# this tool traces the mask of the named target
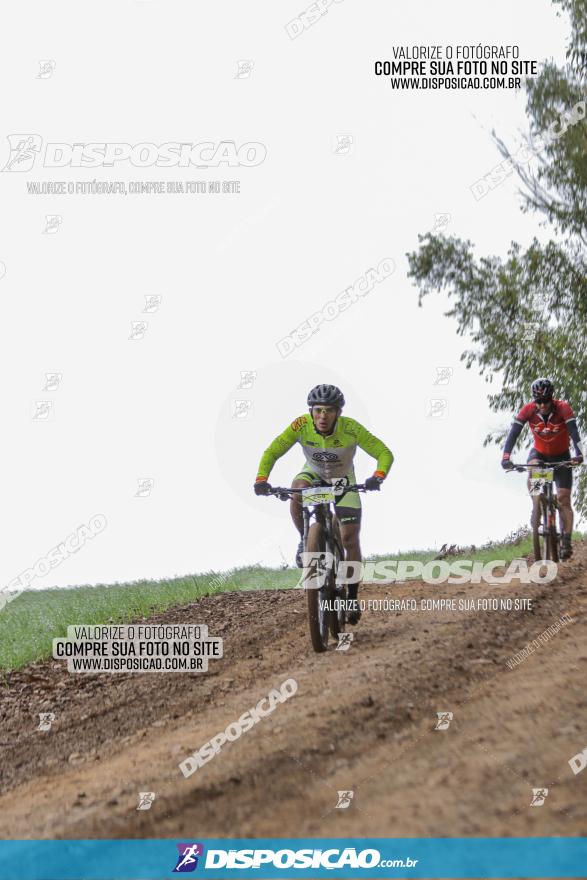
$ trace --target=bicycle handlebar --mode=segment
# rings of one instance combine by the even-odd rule
[[[290,499],[292,495],[301,493],[304,488],[278,487],[272,487],[270,491],[265,494],[277,496],[281,500],[286,501]],[[353,484],[345,487],[343,491],[337,494],[337,499],[341,499],[346,494],[351,491],[364,492],[368,491],[363,484]],[[326,488],[333,489],[334,487],[330,484],[317,483],[309,485],[308,488]]]
[[[548,469],[550,468],[555,469],[563,467],[568,467],[572,468],[581,466],[580,463],[569,461],[561,461],[557,462],[540,462],[533,464],[517,464],[511,461],[512,467],[505,473],[510,473],[514,471],[522,472],[527,469]]]

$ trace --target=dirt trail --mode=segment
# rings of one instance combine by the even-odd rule
[[[567,761],[587,746],[587,546],[579,546],[572,562],[563,565],[559,579],[551,585],[465,586],[410,584],[365,587],[364,599],[508,597],[532,598],[532,611],[403,612],[365,611],[349,651],[311,652],[302,591],[260,591],[216,595],[154,618],[154,622],[205,623],[224,640],[224,657],[203,674],[69,675],[62,663],[50,660],[8,675],[0,686],[0,838],[271,837],[533,836],[584,835],[587,831],[587,772],[574,775]],[[298,683],[297,693],[186,780],[177,764],[290,677]],[[512,671],[505,662],[566,613],[575,619]],[[139,790],[157,793],[150,811],[136,811]],[[36,731],[40,711],[56,713],[51,732]],[[533,787],[550,789],[543,806],[530,808]],[[454,713],[448,730],[434,730],[440,710]],[[355,792],[348,809],[335,809],[340,790]]]

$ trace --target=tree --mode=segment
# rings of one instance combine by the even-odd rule
[[[471,241],[429,233],[419,237],[419,249],[407,255],[410,276],[419,288],[419,306],[429,293],[447,291],[451,307],[445,314],[456,319],[459,335],[469,334],[474,346],[460,355],[469,369],[475,364],[490,384],[497,372],[503,374],[503,387],[487,397],[493,411],[516,411],[528,398],[529,384],[538,376],[547,375],[555,381],[557,395],[573,402],[580,429],[587,424],[587,132],[585,94],[587,67],[587,0],[553,0],[558,14],[569,15],[571,31],[565,66],[559,69],[552,61],[545,64],[538,78],[526,81],[528,130],[521,147],[514,152],[492,131],[493,138],[504,160],[496,174],[487,176],[489,188],[513,170],[521,182],[522,210],[538,212],[553,238],[544,245],[535,238],[527,249],[512,241],[506,257],[476,257]],[[575,484],[575,501],[578,511],[587,517],[587,475],[581,470]],[[503,442],[507,429],[487,435],[483,444]]]

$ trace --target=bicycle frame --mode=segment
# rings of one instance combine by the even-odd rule
[[[329,630],[335,640],[344,629],[345,621],[345,603],[341,602],[332,609],[328,600],[344,599],[346,595],[345,585],[337,582],[337,561],[344,560],[344,548],[337,524],[335,505],[350,491],[366,491],[364,484],[358,485],[343,485],[341,479],[330,483],[323,480],[314,480],[305,488],[274,488],[269,492],[284,501],[307,493],[303,506],[303,546],[305,552],[312,544],[310,552],[318,554],[310,569],[310,580],[316,585],[306,584],[311,641],[315,651],[321,652],[327,649]],[[336,497],[325,497],[321,500],[320,488],[330,490]],[[319,554],[328,553],[324,567],[320,570]],[[311,490],[316,490],[317,501],[313,503]]]
[[[335,505],[348,493],[352,491],[366,491],[364,484],[346,485],[343,490],[338,492],[336,501],[319,502],[314,505],[304,505],[302,512],[304,525],[303,536],[304,547],[307,547],[308,535],[313,517],[323,527],[327,543],[333,548],[336,538],[334,531],[334,523],[336,514]],[[275,488],[271,492],[284,500],[295,495],[303,495],[304,488],[288,489]],[[308,488],[323,488],[333,489],[338,481],[333,484],[320,480],[313,480]],[[344,548],[340,546],[341,558],[343,557]]]

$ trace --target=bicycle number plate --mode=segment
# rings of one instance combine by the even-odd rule
[[[546,484],[553,481],[554,473],[554,468],[545,468],[543,469],[532,469],[530,477],[530,495],[537,496],[541,494],[543,489]]]
[[[336,499],[334,488],[327,488],[318,486],[316,487],[310,487],[306,489],[302,489],[302,504],[305,506],[309,506],[324,503],[334,502]]]

